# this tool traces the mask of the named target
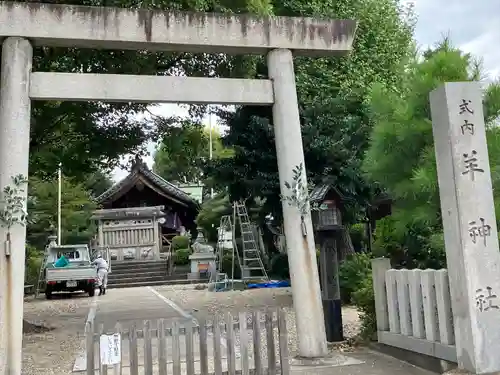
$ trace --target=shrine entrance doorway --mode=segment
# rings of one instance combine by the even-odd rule
[[[1,2],[0,7],[0,39],[2,43],[0,102],[0,187],[10,186],[12,177],[20,175],[27,176],[30,137],[31,100],[209,104],[250,105],[272,105],[280,185],[283,194],[287,193],[286,183],[293,180],[293,168],[304,164],[304,158],[293,62],[293,55],[312,56],[342,56],[351,50],[357,23],[352,20],[321,20],[310,18],[258,17],[236,15],[199,14],[111,8],[99,8],[44,4]],[[258,80],[75,73],[31,72],[33,45],[58,47],[240,54],[267,54],[269,78]],[[321,300],[314,239],[310,213],[304,213],[285,203],[283,207],[284,226],[293,285],[293,298],[302,303],[296,305],[296,318],[299,341],[299,355],[305,357],[320,357],[327,354],[324,324]],[[15,252],[8,256],[0,255],[0,266],[10,268],[12,272],[3,272],[0,276],[0,292],[11,284],[12,306],[22,305],[23,284],[10,280],[8,275],[24,275],[24,252]],[[15,344],[9,357],[9,373],[20,373],[21,339],[22,317],[2,306],[0,310],[0,318],[7,317],[0,329],[0,338],[15,334]],[[0,237],[2,241],[8,237],[12,248],[19,249],[24,248],[26,231],[22,225],[7,229],[0,227]],[[304,169],[302,176],[306,185]]]

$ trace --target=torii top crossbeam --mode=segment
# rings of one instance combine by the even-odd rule
[[[351,49],[356,29],[356,22],[352,20],[323,20],[301,17],[258,17],[246,15],[230,15],[166,11],[136,10],[117,8],[96,7],[10,2],[0,2],[0,40],[8,36],[25,37],[36,45],[110,49],[145,49],[155,51],[172,51],[217,53],[264,54],[273,49],[290,49],[297,55],[316,56],[343,55]]]

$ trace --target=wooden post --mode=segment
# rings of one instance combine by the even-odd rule
[[[151,325],[151,321],[147,320],[144,323],[143,327],[144,355],[144,371],[145,375],[153,375],[153,365],[152,344]]]
[[[253,340],[254,355],[255,375],[263,375],[262,363],[261,344],[261,311],[255,311],[252,315]]]
[[[85,327],[86,345],[86,371],[87,375],[94,375],[95,367],[95,341],[94,336],[95,334],[94,323],[92,320],[88,320]]]
[[[199,331],[200,353],[200,375],[208,375],[208,359],[207,344],[208,346],[207,340],[207,336],[206,319],[198,319],[199,327]]]
[[[138,369],[139,365],[138,354],[138,346],[137,339],[138,339],[136,323],[134,323],[130,329],[129,334],[129,347],[130,375],[139,375]]]
[[[276,375],[276,358],[274,336],[273,315],[273,310],[270,309],[266,311],[265,318],[265,322],[266,336],[267,346],[268,368],[268,375]]]
[[[386,283],[385,279],[386,273],[391,267],[389,259],[385,258],[372,259],[372,273],[375,302],[377,326],[377,331],[389,331],[389,323],[386,288]]]
[[[213,337],[214,363],[214,367],[215,375],[222,375],[222,366],[221,357],[222,359],[221,350],[221,336],[220,321],[218,316],[215,316],[213,320]]]
[[[165,334],[165,320],[161,318],[158,322],[158,355],[159,375],[167,375],[167,342]]]
[[[290,368],[288,347],[287,332],[286,317],[286,313],[284,308],[278,308],[278,321],[279,341],[280,363],[281,375],[290,375]]]
[[[154,253],[154,259],[158,260],[160,259],[161,245],[161,240],[159,228],[159,224],[156,216],[154,216],[153,219],[153,227],[154,245],[153,249]]]

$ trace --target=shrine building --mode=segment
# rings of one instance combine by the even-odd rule
[[[199,211],[200,206],[197,200],[176,186],[150,170],[140,158],[136,158],[130,173],[123,179],[115,184],[96,199],[101,209],[95,211],[92,219],[96,222],[98,230],[96,248],[109,249],[112,258],[119,261],[128,260],[160,260],[162,252],[170,251],[169,245],[173,236],[187,232],[196,233],[195,219]]]

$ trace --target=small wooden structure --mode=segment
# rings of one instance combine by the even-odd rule
[[[138,259],[159,259],[162,244],[160,233],[160,219],[164,217],[163,206],[158,206],[154,207],[141,207],[126,209],[107,209],[95,211],[92,218],[98,222],[98,247],[109,248],[112,258],[117,260]]]
[[[218,375],[256,374],[287,375],[291,374],[285,309],[281,308],[273,308],[262,311],[240,312],[235,316],[229,311],[222,316],[210,316],[206,319],[181,318],[146,320],[138,327],[136,322],[117,322],[116,327],[95,326],[93,319],[87,320],[85,329],[86,354],[85,375],[106,374],[140,374],[179,375],[183,374],[192,375],[198,374],[205,375],[213,374]],[[108,345],[110,337],[114,344]],[[103,352],[112,352],[103,356]]]
[[[342,222],[342,202],[344,198],[335,187],[326,183],[316,186],[310,194],[310,201],[312,205],[316,206],[312,213],[312,220],[315,233],[315,237],[320,247],[319,271],[326,332],[328,342],[339,342],[344,340],[342,324],[341,301],[340,291],[339,268],[340,255],[339,252],[339,243],[342,239],[342,232],[345,230]]]
[[[195,219],[199,210],[199,205],[197,201],[183,191],[150,170],[140,158],[136,158],[129,175],[102,194],[96,199],[102,209],[95,211],[92,218],[96,221],[98,229],[96,248],[109,248],[112,258],[118,260],[151,259],[160,259],[160,254],[164,249],[168,252],[169,240],[175,235],[196,229]]]
[[[310,195],[310,203],[319,205],[318,209],[312,211],[312,220],[315,231],[337,231],[345,229],[342,224],[342,203],[345,199],[341,193],[332,185],[327,183],[326,183],[315,186]]]

